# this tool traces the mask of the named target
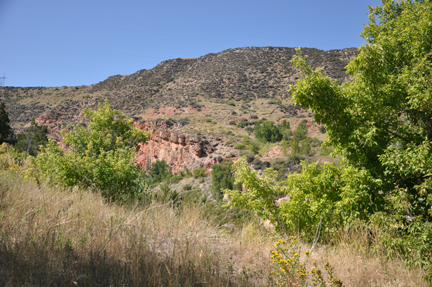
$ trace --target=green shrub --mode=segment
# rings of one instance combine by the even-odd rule
[[[241,143],[238,143],[234,145],[235,150],[236,149],[240,149],[241,150],[246,149],[246,145]]]
[[[157,161],[151,165],[151,168],[147,171],[150,177],[150,182],[154,185],[159,183],[171,177],[171,175],[172,175],[170,166],[164,161],[166,160],[160,160],[162,161]]]
[[[307,122],[306,121],[302,121],[297,128],[293,133],[293,139],[295,139],[299,142],[305,139],[306,139],[308,131],[307,124],[306,126]]]
[[[245,128],[245,131],[249,133],[247,134],[252,134],[250,133],[254,132],[254,128],[248,126],[248,127]]]
[[[98,110],[83,109],[84,119],[90,121],[85,125],[78,125],[68,130],[62,130],[63,142],[68,148],[66,154],[54,140],[50,140],[33,162],[39,174],[44,178],[49,178],[55,183],[66,186],[72,186],[77,185],[85,187],[94,187],[100,190],[107,199],[124,201],[139,196],[143,188],[142,173],[141,168],[134,162],[139,142],[146,142],[149,134],[133,126],[133,120],[126,117],[120,111],[114,110],[107,100],[104,105],[100,104]]]
[[[193,170],[193,174],[195,178],[201,177],[205,177],[206,175],[206,169],[203,167],[198,167]]]
[[[172,183],[177,183],[181,181],[183,178],[184,180],[184,173],[183,175],[181,174],[178,174],[174,175],[169,178],[169,182]]]
[[[9,116],[5,109],[5,104],[4,102],[0,102],[0,144],[4,142],[9,142],[14,139],[13,138],[13,131],[10,125],[10,121]]]
[[[184,204],[185,203],[192,203],[196,204],[197,203],[201,203],[201,204],[206,202],[206,196],[202,194],[202,193],[199,189],[195,188],[192,189],[187,191],[182,194]]]
[[[249,163],[253,162],[255,158],[255,156],[253,155],[247,155],[246,157],[246,161]]]
[[[183,187],[183,190],[191,190],[192,188],[193,187],[189,184],[185,184]]]
[[[165,182],[164,182],[160,184],[159,189],[156,193],[155,195],[155,199],[159,202],[164,203],[170,202],[178,205],[180,197],[180,194],[176,191],[171,189],[169,183]]]
[[[273,143],[281,140],[282,139],[282,135],[279,128],[271,121],[263,121],[262,123],[258,122],[255,127],[255,135],[256,137],[264,142],[271,142]]]
[[[221,190],[226,188],[231,189],[236,189],[241,190],[241,184],[234,184],[234,176],[232,170],[232,161],[225,161],[219,164],[212,165],[212,173],[211,171],[212,179],[212,186],[211,188],[213,196],[214,196],[218,202],[222,199],[222,194]]]
[[[40,146],[45,146],[48,142],[48,130],[47,126],[38,126],[33,117],[31,125],[27,131],[17,135],[17,142],[15,145],[15,149],[20,152],[24,152],[32,156],[36,156],[38,151],[40,151]]]

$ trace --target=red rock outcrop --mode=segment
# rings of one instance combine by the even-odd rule
[[[212,165],[218,162],[212,155],[214,148],[210,143],[203,141],[197,136],[185,134],[175,130],[177,124],[170,123],[166,121],[158,121],[141,124],[136,122],[135,126],[143,130],[152,132],[147,144],[140,144],[140,148],[138,152],[137,162],[144,170],[149,160],[153,163],[159,160],[165,160],[172,169],[172,173],[177,173],[187,168],[192,171],[199,166],[208,169]]]
[[[44,114],[35,119],[35,122],[40,125],[49,125],[53,123],[59,122],[59,120],[58,118],[54,118],[46,114]]]
[[[209,171],[211,166],[219,161],[212,155],[218,143],[212,145],[207,140],[201,140],[198,136],[185,134],[178,130],[180,124],[167,121],[160,120],[153,122],[147,122],[143,124],[137,122],[133,123],[136,127],[146,131],[150,131],[151,135],[146,144],[140,144],[136,161],[144,170],[147,166],[147,162],[153,163],[159,160],[165,160],[172,169],[172,173],[177,173],[187,168],[192,171],[198,167],[204,167]],[[49,126],[50,137],[61,143],[62,137],[60,133],[62,120],[57,117],[52,117],[52,115],[42,115],[35,120],[37,124]]]

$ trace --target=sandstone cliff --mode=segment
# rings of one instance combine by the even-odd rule
[[[159,160],[165,160],[172,169],[172,173],[177,173],[186,168],[192,170],[198,167],[202,167],[209,169],[211,165],[217,163],[217,159],[212,154],[215,150],[216,143],[212,145],[206,140],[202,140],[197,136],[184,134],[180,131],[175,130],[178,124],[171,121],[160,121],[141,124],[136,121],[135,126],[143,130],[152,132],[147,144],[140,144],[140,148],[138,152],[137,161],[140,166],[145,169],[150,166],[149,162],[153,163]]]

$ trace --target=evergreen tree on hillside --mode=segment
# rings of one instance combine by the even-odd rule
[[[13,138],[13,131],[10,125],[10,122],[8,114],[5,109],[5,105],[4,102],[0,102],[0,143],[11,141]]]

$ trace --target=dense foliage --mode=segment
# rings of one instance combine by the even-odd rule
[[[237,172],[237,181],[242,182],[250,192],[243,194],[233,191],[228,192],[235,204],[253,209],[262,217],[270,219],[280,228],[285,227],[292,231],[299,229],[303,235],[313,239],[315,227],[321,222],[327,235],[339,226],[348,226],[355,221],[377,226],[385,233],[380,237],[389,255],[396,253],[403,255],[408,264],[424,266],[432,280],[432,192],[432,20],[432,3],[428,1],[394,1],[384,0],[383,5],[370,8],[369,23],[361,34],[368,43],[359,49],[359,56],[348,64],[349,81],[339,86],[337,81],[323,75],[322,69],[312,70],[300,52],[292,61],[302,72],[302,77],[295,86],[291,88],[296,103],[313,111],[316,122],[325,126],[327,134],[326,145],[333,147],[335,154],[345,158],[341,164],[304,164],[302,173],[289,176],[286,182],[280,186],[275,183],[274,175],[270,170],[260,179],[243,161],[237,162],[234,167]],[[290,199],[274,203],[283,193]]]
[[[83,109],[84,118],[88,121],[69,129],[62,130],[64,149],[51,139],[48,144],[34,160],[34,164],[38,171],[43,177],[48,178],[59,184],[70,186],[80,185],[86,187],[94,187],[101,190],[105,197],[115,200],[125,200],[139,195],[142,190],[141,169],[134,161],[139,142],[145,143],[148,137],[146,133],[134,127],[132,119],[128,119],[117,110],[113,110],[108,101],[103,105],[99,105],[98,111]]]
[[[269,121],[265,120],[264,121],[260,121],[256,123],[255,130],[255,137],[259,139],[264,142],[269,142],[274,143],[280,141],[285,137],[286,139],[290,134],[290,127],[289,123],[285,119],[282,124],[278,125],[275,125],[274,121]]]
[[[222,191],[224,189],[232,189],[241,190],[241,184],[234,184],[234,175],[232,169],[232,161],[225,161],[219,164],[212,165],[212,170],[211,174],[212,178],[212,193],[218,201],[221,199]]]
[[[8,114],[5,109],[5,104],[4,102],[0,102],[0,144],[4,142],[7,142],[13,139],[13,131],[10,125],[10,120]]]
[[[32,156],[36,156],[38,151],[40,151],[40,146],[45,146],[48,142],[48,126],[40,126],[36,123],[34,119],[33,119],[30,126],[26,132],[21,133],[17,135],[17,141],[15,145],[15,149],[20,152],[24,152]]]
[[[170,166],[167,164],[165,160],[160,160],[162,161],[157,161],[152,164],[151,163],[151,168],[147,171],[149,176],[149,181],[154,185],[159,183],[163,181],[168,178],[170,178],[172,174]]]

